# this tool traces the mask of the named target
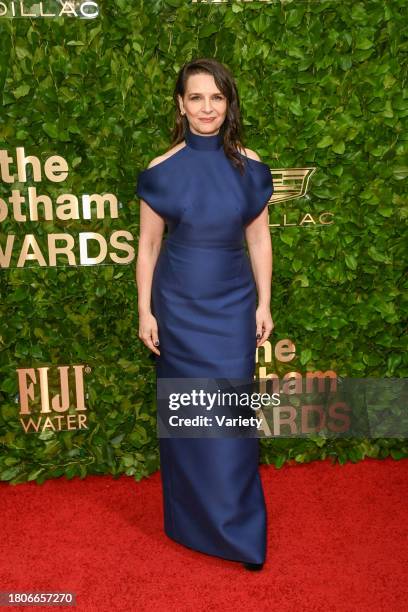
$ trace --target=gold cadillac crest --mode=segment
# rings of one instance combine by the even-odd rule
[[[273,203],[277,203],[297,198],[303,197],[307,192],[310,178],[317,169],[314,167],[307,167],[303,168],[271,169],[274,187],[274,192],[270,201]]]

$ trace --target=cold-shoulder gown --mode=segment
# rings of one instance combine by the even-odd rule
[[[157,320],[161,355],[155,356],[157,378],[221,378],[252,379],[255,371],[256,329],[256,286],[248,255],[245,250],[244,229],[268,204],[274,189],[270,169],[266,164],[240,154],[245,164],[245,174],[241,175],[224,153],[221,134],[206,136],[193,133],[188,127],[184,138],[186,145],[161,162],[140,172],[137,179],[136,194],[165,220],[168,231],[154,270],[152,290],[152,312]],[[264,495],[258,470],[259,438],[159,438],[165,533],[177,542],[201,552],[239,562],[260,563],[265,562],[267,518]]]

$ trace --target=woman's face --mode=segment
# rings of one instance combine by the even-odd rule
[[[187,80],[186,89],[184,97],[178,96],[181,113],[185,112],[192,133],[212,135],[218,132],[225,119],[227,111],[227,99],[218,88],[216,84],[213,76],[207,73],[190,75]]]

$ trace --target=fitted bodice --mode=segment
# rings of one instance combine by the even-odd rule
[[[239,153],[244,162],[245,170],[243,176],[225,154],[221,133],[209,136],[192,133],[188,126],[185,135],[185,145],[163,161],[139,173],[136,189],[136,194],[164,219],[168,227],[168,240],[189,245],[204,246],[237,246],[243,243],[245,226],[257,216],[268,203],[274,190],[270,169],[266,164]]]

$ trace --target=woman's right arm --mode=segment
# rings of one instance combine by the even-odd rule
[[[160,355],[160,351],[156,348],[155,343],[159,341],[158,332],[158,327],[156,319],[153,315],[151,309],[152,280],[155,267],[160,251],[165,225],[163,218],[159,215],[142,199],[140,199],[140,223],[139,240],[136,267],[136,278],[138,294],[139,332],[139,337],[148,348],[158,355]]]

